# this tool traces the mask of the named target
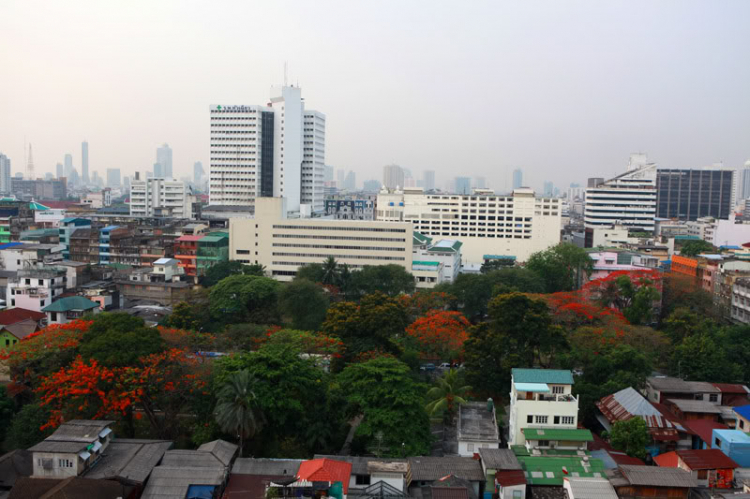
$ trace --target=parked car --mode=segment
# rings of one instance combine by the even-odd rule
[[[433,371],[436,369],[435,365],[431,363],[427,363],[420,366],[420,371]]]
[[[445,362],[438,366],[438,369],[445,370],[451,369],[452,367],[451,363]]]

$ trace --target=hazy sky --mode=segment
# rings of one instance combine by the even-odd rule
[[[282,83],[284,62],[288,63],[289,81],[300,84],[308,107],[327,114],[327,164],[357,172],[358,183],[370,178],[382,179],[382,166],[393,161],[418,173],[434,168],[439,186],[455,175],[486,176],[492,188],[507,188],[513,167],[524,168],[526,184],[539,188],[544,179],[561,186],[623,171],[630,152],[644,151],[663,167],[700,167],[718,161],[735,168],[750,157],[750,1],[609,1],[358,1],[133,1],[58,1],[0,0],[0,151],[12,157],[14,173],[23,169],[24,139],[33,144],[36,172],[51,172],[69,151],[80,173],[81,140],[90,141],[90,170],[120,167],[124,174],[151,169],[158,145],[167,141],[173,149],[175,176],[192,175],[192,164],[199,159],[208,170],[209,104],[265,104],[271,85]]]

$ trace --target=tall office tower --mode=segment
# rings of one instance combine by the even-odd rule
[[[570,183],[570,188],[579,188],[581,187],[580,184],[576,183]]]
[[[513,170],[513,179],[512,184],[514,190],[523,186],[523,171],[520,169],[517,169]]]
[[[67,153],[64,157],[64,176],[68,178],[70,178],[72,170],[73,170],[73,164],[72,155]]]
[[[744,168],[738,171],[737,176],[738,185],[737,188],[737,193],[738,201],[750,198],[750,160],[747,160],[744,165]]]
[[[114,188],[119,188],[121,185],[121,176],[119,168],[108,168],[107,171],[107,187]]]
[[[550,181],[544,181],[543,186],[544,197],[552,197],[554,193],[554,187],[552,182]]]
[[[587,183],[587,187],[590,188],[597,187],[598,185],[603,183],[605,179],[600,177],[595,177],[591,178],[588,178]]]
[[[334,178],[334,170],[333,166],[329,165],[325,165],[324,172],[324,182],[332,182]]]
[[[434,190],[435,188],[435,171],[431,170],[425,170],[423,173],[423,187],[425,191]]]
[[[81,182],[80,176],[75,168],[73,168],[70,173],[70,175],[68,179],[67,180],[67,184],[72,187],[79,186]]]
[[[165,173],[164,166],[160,163],[158,162],[153,164],[153,177],[156,178],[165,178]]]
[[[11,160],[4,154],[0,153],[0,193],[7,194],[11,193]]]
[[[478,189],[483,189],[487,188],[486,178],[481,176],[479,177],[475,177],[474,180],[474,186]]]
[[[346,175],[346,171],[341,169],[340,169],[336,171],[337,183],[337,187],[341,189],[342,189],[344,184]]]
[[[735,177],[735,171],[727,169],[706,169],[702,170],[684,169],[658,169],[656,177],[657,199],[657,207],[656,216],[660,218],[677,218],[681,220],[694,221],[699,218],[708,216],[720,219],[728,219],[734,207],[734,199],[733,184]]]
[[[209,189],[210,203],[216,205],[253,206],[256,197],[285,197],[288,211],[299,212],[302,195],[302,167],[305,156],[303,149],[303,137],[305,126],[305,116],[323,116],[313,111],[305,112],[300,88],[284,86],[272,88],[270,105],[264,106],[232,106],[210,105],[211,127],[211,161],[209,167],[210,184]],[[312,185],[313,205],[323,206],[315,200],[316,167],[313,163],[313,177],[305,177],[304,186]],[[312,155],[324,150],[324,136],[319,133],[314,140],[318,142]],[[313,119],[313,128],[322,131],[323,124]],[[323,182],[321,170],[318,181]],[[322,197],[322,187],[319,192]]]
[[[56,176],[58,179],[64,177],[64,173],[63,164],[61,163],[57,163],[56,166]]]
[[[402,188],[404,187],[404,170],[399,166],[394,164],[392,165],[388,165],[383,167],[383,185],[389,189]]]
[[[91,179],[91,183],[96,186],[99,186],[100,180],[101,180],[97,171],[92,171],[90,179]]]
[[[458,194],[467,195],[471,194],[471,177],[455,177],[455,193]]]
[[[585,227],[592,229],[613,226],[618,223],[629,229],[633,229],[653,232],[655,224],[657,193],[656,186],[657,168],[656,164],[645,162],[640,154],[631,156],[631,160],[626,172],[611,179],[598,183],[596,187],[587,188],[585,195],[584,220]]]
[[[194,163],[194,165],[193,180],[196,185],[200,185],[202,181],[204,173],[205,173],[203,167],[202,162],[198,161]]]
[[[356,175],[353,171],[349,171],[346,176],[344,184],[344,189],[351,192],[356,190]]]
[[[131,187],[131,177],[129,176],[124,176],[123,179],[123,188],[127,191],[129,191]]]
[[[324,114],[316,111],[304,111],[303,155],[301,177],[301,203],[311,205],[313,212],[324,212],[324,195],[323,190],[324,186],[325,154],[325,134],[326,118]]]
[[[165,142],[161,147],[157,149],[157,162],[161,165],[162,177],[169,179],[173,178],[172,157],[172,149]],[[155,172],[154,177],[159,177]]]
[[[88,142],[83,140],[82,145],[82,167],[81,176],[83,185],[88,185],[90,182],[89,174],[88,151]]]

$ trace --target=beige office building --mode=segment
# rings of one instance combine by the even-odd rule
[[[277,197],[260,197],[255,199],[255,218],[230,218],[230,259],[249,264],[263,264],[271,276],[279,280],[288,281],[293,279],[299,267],[313,263],[321,263],[331,255],[340,264],[346,264],[353,270],[376,265],[397,264],[412,272],[413,231],[411,223],[341,220],[314,218],[286,218],[285,198]]]

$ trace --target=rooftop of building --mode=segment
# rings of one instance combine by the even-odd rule
[[[488,402],[469,402],[459,405],[458,428],[458,439],[463,440],[499,442],[499,432],[497,423],[495,418],[494,405]]]
[[[679,399],[669,399],[666,401],[678,408],[681,412],[686,413],[715,414],[721,414],[722,412],[720,406],[709,402],[701,400]]]
[[[546,428],[524,428],[522,431],[526,440],[572,441],[585,442],[593,441],[593,436],[590,430],[584,429]]]
[[[536,369],[523,369],[515,368],[511,370],[514,383],[567,384],[572,385],[574,381],[570,370]]]
[[[100,437],[103,437],[112,432],[109,428],[115,421],[107,420],[71,420],[60,425],[52,435],[28,449],[30,452],[46,452],[77,453],[98,442]]]
[[[623,486],[630,486],[634,485],[639,486],[675,488],[693,488],[698,486],[697,482],[690,472],[677,468],[669,468],[650,466],[623,465],[616,469],[607,471],[607,476],[614,487]]]
[[[746,419],[750,420],[750,405],[744,405],[742,406],[734,407],[733,409],[736,414]]]
[[[172,446],[172,442],[163,440],[127,439],[113,439],[103,456],[98,460],[91,470],[86,473],[88,478],[109,479],[116,479],[126,483],[141,484],[145,483],[154,467],[160,462],[164,455]]]
[[[485,447],[479,449],[480,457],[486,468],[497,470],[522,470],[521,465],[516,456],[511,449],[503,448],[493,449],[495,448],[483,448]]]
[[[433,481],[452,474],[458,477],[466,480],[484,482],[486,478],[483,473],[481,465],[479,461],[468,457],[412,457],[408,459],[410,468],[412,475],[412,480],[417,481]]]
[[[579,477],[588,477],[605,478],[605,466],[601,460],[584,456],[517,456],[524,470],[528,483],[532,485],[547,485],[558,486],[563,484],[563,479],[568,476]]]
[[[90,310],[99,307],[99,304],[81,296],[72,296],[59,299],[42,309],[43,312],[57,312],[80,311]]]
[[[719,389],[712,384],[707,382],[695,381],[686,381],[680,378],[664,376],[656,376],[647,378],[647,383],[660,392],[675,393],[719,393]]]
[[[456,253],[459,252],[463,243],[457,240],[443,239],[429,247],[427,251],[430,252]]]
[[[5,326],[15,324],[30,319],[37,321],[44,319],[47,316],[43,313],[22,308],[15,307],[13,308],[7,309],[0,311],[0,324]]]
[[[715,469],[732,469],[740,467],[735,461],[730,458],[720,449],[693,449],[691,450],[678,450],[661,454],[654,457],[654,461],[661,467],[678,467],[680,459],[692,470]]]
[[[618,495],[607,478],[583,477],[565,477],[564,481],[568,483],[575,499],[618,499]]]

